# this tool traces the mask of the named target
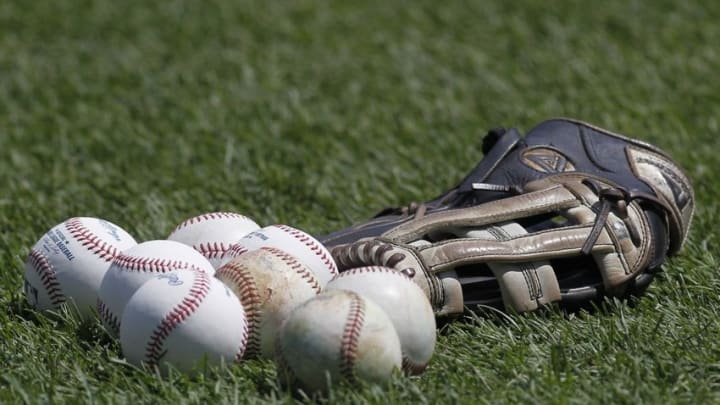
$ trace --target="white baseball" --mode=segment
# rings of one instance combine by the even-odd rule
[[[349,290],[368,298],[381,307],[391,319],[400,339],[403,356],[403,368],[406,373],[413,374],[420,374],[426,367],[433,353],[436,341],[436,322],[432,308],[423,290],[411,279],[404,274],[386,267],[374,266],[367,266],[348,270],[341,273],[328,283],[326,290]]]
[[[337,267],[331,255],[325,246],[308,234],[300,230],[286,225],[279,224],[265,227],[255,231],[251,232],[236,242],[232,248],[226,252],[221,260],[223,264],[235,257],[266,246],[280,249],[294,256],[309,267],[320,281],[323,286],[338,273]]]
[[[199,362],[206,360],[209,366],[241,360],[246,345],[248,333],[244,310],[237,296],[219,281],[206,273],[187,270],[178,270],[155,276],[136,291],[127,303],[122,319],[120,331],[120,341],[123,353],[129,362],[136,365],[159,366],[164,372],[170,365],[183,373],[190,373]]]
[[[32,248],[26,261],[24,279],[24,291],[28,303],[35,308],[41,310],[57,309],[61,304],[68,302],[82,317],[87,319],[93,314],[101,282],[112,261],[118,253],[135,245],[137,241],[124,230],[118,226],[102,219],[90,217],[75,217],[57,225],[43,235]]]
[[[156,275],[182,269],[204,272],[212,276],[215,270],[204,256],[192,248],[179,242],[164,240],[154,240],[141,243],[127,250],[116,256],[102,281],[98,294],[97,305],[97,310],[106,329],[114,336],[118,335],[123,312],[128,301],[138,288]]]
[[[313,273],[303,264],[287,253],[276,248],[264,247],[233,259],[217,271],[216,276],[238,295],[245,309],[249,325],[249,338],[246,353],[247,358],[260,357],[273,358],[275,336],[281,324],[293,309],[321,292],[321,285]]]
[[[166,239],[183,243],[194,248],[205,256],[217,270],[220,266],[220,261],[222,256],[231,246],[235,242],[252,231],[260,229],[259,225],[251,219],[241,214],[230,212],[211,212],[192,217],[179,224]]]
[[[353,292],[341,290],[325,292],[308,301],[294,311],[283,325],[278,340],[276,360],[281,382],[293,388],[299,388],[309,392],[324,391],[328,388],[328,382],[335,384],[342,380],[352,384],[359,380],[372,383],[381,383],[389,379],[394,371],[401,368],[401,348],[399,339],[391,321],[383,310],[371,301]]]

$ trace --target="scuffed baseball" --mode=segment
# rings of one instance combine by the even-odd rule
[[[192,248],[179,242],[164,240],[154,240],[141,243],[121,253],[114,258],[100,285],[97,302],[97,310],[105,327],[111,335],[117,336],[119,332],[123,311],[129,299],[144,283],[157,275],[177,270],[189,270],[203,272],[212,276],[216,271],[204,256]]]
[[[403,356],[403,370],[410,374],[420,374],[426,367],[434,351],[436,340],[436,320],[431,306],[428,299],[423,291],[414,281],[404,274],[386,267],[373,266],[352,269],[342,272],[327,284],[326,290],[345,290],[352,291],[371,300],[382,308],[391,319],[400,339]]]
[[[284,251],[294,256],[309,267],[323,286],[338,273],[337,267],[331,255],[325,246],[308,234],[298,229],[286,225],[278,224],[265,227],[249,233],[239,240],[226,252],[221,260],[222,265],[233,258],[263,247],[273,247]]]
[[[178,270],[172,272],[155,275],[134,293],[127,304],[121,321],[120,342],[123,354],[130,363],[137,365],[158,366],[163,372],[172,367],[184,373],[190,373],[203,360],[208,365],[237,362],[241,359],[247,342],[248,332],[244,310],[237,296],[219,281],[207,273],[187,270]]]
[[[249,337],[246,353],[246,358],[260,357],[265,358],[272,358],[274,350],[274,342],[279,327],[293,309],[321,292],[321,285],[313,273],[293,256],[279,249],[268,247],[264,247],[233,259],[217,271],[216,277],[227,285],[240,299],[245,309],[249,327]]]
[[[211,212],[195,216],[180,223],[170,234],[167,239],[183,243],[194,248],[206,257],[215,269],[219,268],[223,254],[238,240],[249,233],[259,229],[259,225],[249,217],[233,212]]]
[[[391,321],[385,312],[373,302],[353,292],[342,290],[326,291],[295,309],[281,328],[277,347],[276,362],[281,383],[296,389],[302,389],[308,393],[327,390],[329,385],[344,381],[352,384],[358,381],[381,383],[388,380],[395,370],[400,370],[402,357],[400,341]]]
[[[65,303],[76,309],[80,316],[88,320],[94,313],[95,304],[102,280],[112,261],[120,252],[136,245],[135,239],[120,227],[103,219],[91,217],[74,217],[55,226],[42,236],[38,242],[32,247],[25,264],[24,281],[24,293],[29,304],[39,310],[53,310]]]

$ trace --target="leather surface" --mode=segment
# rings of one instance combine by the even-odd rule
[[[535,127],[522,139],[518,131],[512,128],[501,136],[487,154],[466,177],[453,188],[425,203],[428,213],[462,208],[508,197],[509,192],[474,190],[473,183],[484,183],[519,186],[559,173],[576,173],[598,177],[632,191],[646,193],[660,197],[666,204],[661,210],[668,213],[671,240],[668,254],[677,253],[686,237],[694,208],[694,197],[690,181],[679,166],[666,154],[656,147],[641,141],[610,132],[587,123],[571,119],[562,118],[544,121]],[[402,224],[413,219],[413,215],[404,214],[401,209],[386,209],[370,220],[317,238],[328,247],[352,242],[367,237],[377,237]]]
[[[557,119],[542,122],[522,138],[516,130],[493,133],[484,159],[454,188],[424,203],[386,209],[370,220],[319,238],[329,247],[341,270],[366,265],[383,265],[411,274],[425,292],[438,315],[457,315],[463,304],[501,304],[507,309],[520,312],[533,310],[553,302],[580,304],[606,296],[622,297],[644,291],[668,255],[678,252],[687,235],[694,210],[694,195],[689,179],[671,158],[654,146],[571,119]]]

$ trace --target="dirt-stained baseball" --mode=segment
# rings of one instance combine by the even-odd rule
[[[364,296],[380,306],[389,316],[399,336],[403,355],[403,368],[406,373],[413,374],[420,374],[426,367],[434,351],[436,340],[436,323],[434,314],[428,299],[423,291],[414,281],[404,274],[386,267],[373,266],[352,269],[342,272],[327,284],[326,290],[349,290]]]
[[[212,276],[216,271],[204,256],[192,248],[179,242],[164,240],[154,240],[141,243],[127,250],[116,256],[102,281],[98,294],[97,305],[97,310],[105,327],[111,335],[118,336],[121,318],[126,304],[135,291],[147,281],[160,274],[183,269],[203,272]]]
[[[31,249],[26,262],[24,277],[24,293],[29,304],[39,310],[57,309],[60,305],[67,302],[71,307],[76,308],[79,314],[86,319],[92,316],[101,282],[112,261],[120,252],[136,245],[135,239],[119,226],[99,218],[89,217],[75,217],[57,225],[43,235]]]
[[[164,372],[170,366],[184,373],[192,373],[194,368],[202,361],[207,365],[216,365],[222,362],[229,363],[240,361],[246,346],[248,331],[244,310],[237,296],[218,280],[207,273],[187,270],[179,270],[155,276],[140,287],[127,303],[121,322],[120,339],[123,354],[131,364],[157,366]]]
[[[265,227],[249,233],[235,243],[225,254],[221,260],[223,264],[240,255],[266,246],[280,249],[294,256],[309,267],[323,286],[338,273],[337,267],[329,251],[318,241],[308,234],[298,229],[286,225],[278,224]]]
[[[276,347],[276,362],[281,383],[294,389],[301,389],[308,393],[327,390],[329,384],[345,381],[351,384],[361,381],[372,383],[381,383],[388,380],[395,370],[401,370],[401,348],[399,338],[388,315],[375,303],[353,292],[342,290],[326,291],[296,309],[282,326]]]
[[[195,216],[180,223],[170,234],[167,239],[183,243],[194,248],[205,256],[215,268],[219,268],[222,255],[237,241],[249,233],[261,228],[256,222],[244,215],[232,212],[211,212]]]
[[[218,270],[216,276],[237,294],[244,306],[249,325],[249,339],[246,352],[246,358],[260,357],[272,358],[274,351],[274,342],[279,327],[293,309],[321,292],[321,285],[313,273],[293,256],[279,249],[268,247],[264,247],[233,259]]]

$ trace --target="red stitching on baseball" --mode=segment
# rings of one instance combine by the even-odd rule
[[[193,248],[202,254],[208,259],[220,257],[231,247],[226,245],[222,242],[209,242],[207,243],[201,243],[197,245],[193,245]]]
[[[87,228],[83,224],[79,218],[72,218],[65,222],[65,227],[74,238],[83,246],[106,261],[111,261],[118,253],[117,248],[103,240]]]
[[[181,324],[195,312],[207,296],[210,290],[210,282],[209,277],[206,273],[200,272],[196,272],[193,284],[187,296],[168,313],[151,335],[146,347],[145,356],[146,362],[150,365],[156,365],[160,359],[163,353],[163,345],[165,341],[176,327]]]
[[[231,259],[237,257],[246,253],[249,251],[247,248],[242,245],[238,244],[232,244],[229,249],[222,254],[221,258],[224,259],[228,257]]]
[[[235,358],[235,362],[239,362],[242,360],[246,350],[249,335],[247,319],[243,324],[243,329],[240,343]]]
[[[261,351],[261,347],[259,325],[262,314],[261,307],[261,298],[254,279],[248,271],[247,267],[242,264],[231,262],[219,269],[215,276],[233,289],[243,305],[245,311],[246,321],[250,328],[245,351],[245,358],[251,358],[257,357]]]
[[[132,256],[122,253],[115,257],[113,264],[119,266],[120,270],[163,273],[179,269],[187,269],[205,273],[205,270],[188,262],[158,258],[152,258],[136,256]]]
[[[52,305],[56,306],[62,304],[66,299],[62,291],[59,281],[57,280],[55,272],[49,260],[39,251],[33,248],[28,255],[28,261],[39,277],[43,286],[47,292]]]
[[[381,273],[398,275],[402,278],[414,283],[410,277],[403,273],[384,266],[366,266],[364,267],[353,268],[340,273],[339,275],[335,277],[337,279],[357,274],[376,273]],[[402,363],[402,369],[411,375],[417,375],[422,373],[427,367],[429,363],[416,363],[403,354]]]
[[[312,238],[303,232],[291,227],[280,224],[275,226],[294,237],[307,246],[321,259],[332,275],[338,275],[338,270],[334,260],[326,254],[326,249],[324,246],[320,245]]]
[[[315,292],[319,294],[323,288],[314,275],[306,266],[301,263],[293,256],[279,249],[272,247],[261,247],[260,249],[270,252],[282,260],[307,282]]]
[[[231,212],[216,212],[214,213],[208,213],[199,215],[188,219],[183,222],[176,227],[171,233],[171,234],[176,232],[181,229],[193,224],[198,223],[205,221],[220,219],[228,219],[233,218],[246,219],[251,220],[251,219],[243,215]]]
[[[364,322],[364,300],[356,294],[352,293],[352,298],[348,315],[345,325],[341,342],[340,357],[340,363],[339,368],[342,376],[351,382],[355,380],[354,370],[354,366],[357,356],[358,343]]]
[[[358,267],[349,269],[342,272],[334,278],[343,278],[343,277],[357,274],[372,273],[384,273],[398,275],[412,282],[413,280],[407,275],[401,272],[388,267],[380,266],[366,266],[362,267]]]
[[[118,336],[120,328],[120,324],[119,320],[106,305],[99,297],[96,302],[96,308],[100,317],[100,319],[104,321],[110,329],[110,331]]]

